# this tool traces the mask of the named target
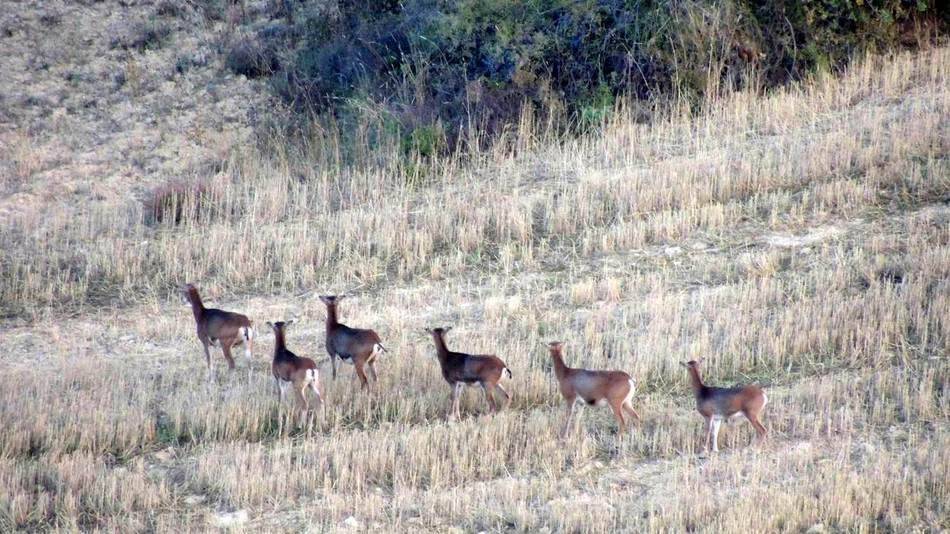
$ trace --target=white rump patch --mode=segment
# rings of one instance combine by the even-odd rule
[[[629,381],[630,389],[625,399],[624,398],[624,403],[628,403],[628,404],[632,403],[632,400],[635,394],[636,389],[636,385],[634,379],[630,377]]]
[[[768,398],[764,391],[763,392],[763,403],[762,407],[764,408],[764,407],[768,402]]]
[[[240,332],[245,342],[244,344],[245,348],[245,355],[246,359],[250,362],[252,358],[251,342],[254,336],[253,330],[249,327],[242,327]]]

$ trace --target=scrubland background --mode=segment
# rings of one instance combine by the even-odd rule
[[[942,531],[950,528],[948,331],[950,319],[950,49],[935,36],[942,19],[895,11],[873,40],[862,19],[835,32],[813,12],[808,42],[793,12],[785,13],[792,39],[750,22],[742,3],[648,5],[645,14],[671,6],[681,44],[642,46],[626,66],[660,65],[642,89],[596,68],[559,79],[541,45],[501,39],[525,28],[484,33],[484,20],[526,20],[551,44],[578,34],[549,33],[547,16],[515,18],[511,2],[463,2],[434,13],[417,1],[375,17],[356,3],[278,2],[1,2],[0,30],[0,345],[0,530],[242,531]],[[620,440],[607,410],[586,409],[579,430],[562,442],[556,435],[564,414],[542,341],[566,340],[569,365],[627,370],[639,383],[635,404],[645,421]],[[481,392],[466,391],[461,422],[445,422],[449,397],[424,326],[455,325],[448,344],[460,350],[497,353],[513,369],[514,404],[502,414],[486,414]],[[701,456],[702,428],[680,361],[702,357],[710,384],[760,383],[771,399],[762,417],[772,435],[760,446],[745,422],[725,426],[719,455]],[[244,312],[259,326],[253,359],[229,374],[216,352],[216,381],[208,385],[190,311],[174,290],[186,280],[200,285],[207,304]],[[323,306],[316,296],[347,291],[342,320],[379,331],[388,349],[376,390],[362,394],[349,366],[332,382],[323,345]],[[272,337],[262,323],[293,317],[289,347],[320,362],[326,407],[296,429],[290,403],[278,404],[269,370]],[[455,61],[438,62],[417,46],[404,66],[378,66],[337,41],[345,27],[372,53],[382,41],[370,30],[397,26],[403,16],[447,29],[439,46],[492,71],[462,70],[467,88],[451,94]],[[335,49],[366,71],[346,83],[328,58]],[[473,104],[468,116],[447,114],[429,92]],[[720,50],[679,65],[668,59],[696,50]],[[716,19],[736,24],[733,33],[703,33]],[[465,55],[450,43],[496,43]],[[787,58],[813,62],[800,70],[780,67]],[[532,101],[532,79],[551,93]],[[507,108],[498,93],[530,104]],[[579,3],[560,2],[569,14],[584,11]]]

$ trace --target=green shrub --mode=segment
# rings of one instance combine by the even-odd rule
[[[271,46],[254,38],[246,37],[237,40],[231,47],[225,61],[227,68],[236,74],[242,75],[252,78],[267,76],[277,71],[280,66],[276,50]]]
[[[407,135],[402,138],[401,147],[403,154],[408,156],[415,155],[427,158],[434,156],[442,152],[446,148],[445,134],[440,123],[432,125],[426,125],[420,126],[414,129]]]
[[[578,106],[579,112],[579,118],[582,128],[594,127],[603,124],[613,110],[615,105],[615,97],[608,85],[603,84],[598,87],[597,91],[591,93],[588,97],[581,100]]]
[[[410,152],[429,146],[430,135],[418,125],[442,123],[444,132],[459,132],[461,126],[474,124],[489,135],[515,120],[525,104],[542,110],[549,105],[566,106],[571,124],[588,127],[602,122],[619,94],[642,99],[674,93],[698,102],[715,93],[748,87],[762,88],[782,84],[820,68],[836,68],[864,49],[882,50],[902,43],[901,33],[912,23],[926,17],[946,28],[947,19],[931,5],[916,1],[886,0],[819,0],[760,2],[741,0],[464,0],[449,2],[434,0],[341,0],[337,2],[301,5],[293,14],[294,34],[300,37],[292,60],[279,72],[275,84],[280,94],[309,113],[331,113],[346,121],[348,111],[339,104],[356,95],[384,104],[410,134],[402,147]],[[453,144],[452,133],[435,145],[440,150]]]
[[[164,17],[174,18],[183,17],[186,13],[186,5],[175,0],[160,0],[157,4],[155,10],[156,15]]]
[[[167,38],[171,35],[172,29],[166,22],[157,20],[149,20],[134,23],[122,34],[114,38],[110,43],[113,48],[131,49],[140,52],[147,50],[158,49],[162,47]]]

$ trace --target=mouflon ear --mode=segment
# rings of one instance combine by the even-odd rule
[[[272,322],[268,321],[266,323],[270,328],[274,328],[274,324]]]

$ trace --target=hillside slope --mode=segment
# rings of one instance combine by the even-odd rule
[[[272,104],[264,86],[224,69],[221,50],[232,39],[233,30],[225,20],[210,20],[189,3],[148,2],[3,1],[0,7],[0,113],[0,221],[7,223],[16,215],[44,212],[50,206],[88,210],[94,206],[109,207],[146,198],[147,191],[163,183],[194,179],[211,173],[234,148],[254,142],[253,128]]]
[[[950,526],[950,408],[947,353],[950,345],[950,48],[936,48],[919,54],[866,59],[839,78],[827,77],[766,96],[742,93],[713,103],[702,114],[675,113],[646,125],[624,114],[592,136],[568,140],[544,139],[528,120],[498,149],[408,173],[403,162],[342,168],[322,140],[272,153],[248,149],[222,162],[190,215],[157,223],[146,219],[137,200],[90,208],[50,202],[41,213],[16,212],[0,234],[0,296],[6,308],[0,354],[0,530],[47,528],[136,531],[199,531],[228,527],[249,531],[341,531],[368,528],[389,531],[728,531],[943,530]],[[556,436],[564,414],[541,341],[563,339],[571,365],[625,369],[639,381],[635,405],[645,422],[619,440],[609,413],[592,407],[565,441]],[[719,455],[700,455],[701,427],[680,361],[702,357],[709,383],[760,382],[771,399],[762,417],[772,435],[759,446],[745,422],[725,427]],[[479,392],[466,392],[461,422],[445,422],[449,396],[422,327],[448,324],[451,348],[500,354],[513,370],[511,410],[488,415]],[[209,305],[248,312],[261,331],[253,361],[228,374],[216,353],[217,381],[208,385],[190,311],[173,292],[185,280],[199,284]],[[324,356],[321,293],[351,292],[341,309],[345,323],[376,328],[389,349],[376,392],[358,395],[350,367],[333,382]],[[291,349],[319,360],[326,407],[295,430],[289,403],[278,404],[270,371],[271,342],[264,321],[301,317],[288,336]],[[43,188],[39,173],[29,187]]]

